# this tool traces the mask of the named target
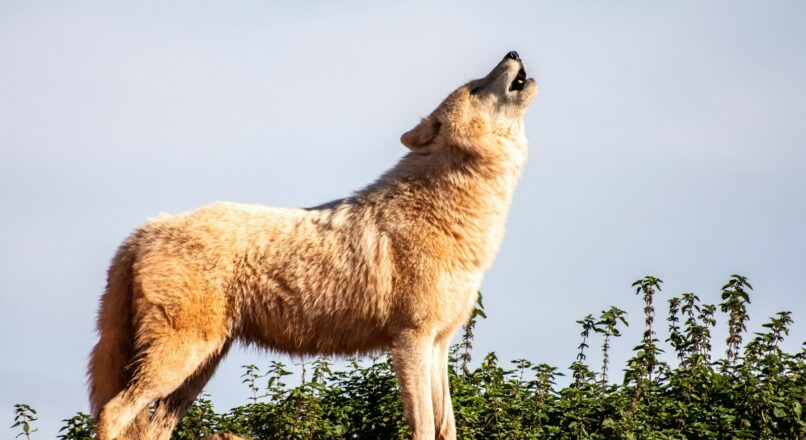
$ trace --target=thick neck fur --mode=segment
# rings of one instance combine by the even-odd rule
[[[485,267],[491,263],[504,232],[503,227],[515,186],[527,157],[527,144],[519,124],[511,129],[497,131],[480,140],[477,148],[469,149],[448,145],[431,154],[425,155],[410,153],[376,182],[355,195],[355,199],[374,207],[376,218],[392,218],[405,215],[411,217],[402,222],[380,222],[384,224],[403,224],[420,228],[418,237],[464,248],[456,257],[462,266]],[[412,231],[391,231],[385,231],[393,237],[411,236]]]
[[[440,190],[463,187],[482,186],[501,186],[501,189],[510,194],[528,157],[527,141],[523,132],[521,120],[511,126],[499,127],[475,142],[470,142],[470,146],[456,146],[447,141],[445,146],[430,154],[409,153],[400,160],[396,166],[386,172],[374,183],[356,193],[357,197],[366,197],[406,183],[421,182],[430,186],[445,184]]]

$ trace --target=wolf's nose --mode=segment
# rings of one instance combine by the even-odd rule
[[[519,54],[515,51],[510,51],[510,52],[506,54],[505,58],[508,59],[512,59],[518,61],[520,60]]]

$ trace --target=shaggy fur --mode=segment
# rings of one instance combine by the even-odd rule
[[[523,130],[523,114],[538,90],[532,78],[527,80],[518,55],[509,55],[486,77],[469,83],[454,91],[434,112],[400,139],[412,151],[376,182],[352,197],[309,209],[284,209],[220,202],[189,213],[152,220],[133,232],[120,247],[108,271],[108,285],[99,305],[98,329],[100,337],[89,362],[89,383],[92,414],[97,419],[97,439],[168,439],[175,425],[212,374],[234,340],[292,354],[351,354],[389,348],[394,358],[405,413],[415,439],[455,438],[455,426],[448,387],[447,360],[450,339],[471,313],[484,270],[490,266],[503,235],[505,219],[517,179],[526,160],[527,146]],[[523,89],[511,89],[516,81]]]

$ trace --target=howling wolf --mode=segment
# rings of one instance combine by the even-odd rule
[[[136,229],[119,248],[108,271],[108,284],[100,302],[98,321],[99,340],[91,355],[88,373],[92,414],[97,422],[97,439],[168,439],[175,425],[207,382],[234,340],[292,354],[351,354],[391,349],[407,420],[415,439],[455,439],[455,426],[448,384],[447,365],[450,340],[472,311],[483,273],[492,263],[504,233],[504,225],[515,186],[528,155],[522,116],[538,91],[516,52],[509,52],[486,77],[462,85],[400,140],[411,151],[374,183],[350,197],[311,209],[287,209],[219,202],[185,214],[157,218]]]

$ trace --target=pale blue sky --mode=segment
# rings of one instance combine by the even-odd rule
[[[705,301],[718,302],[718,289],[732,272],[749,276],[757,290],[750,310],[752,331],[778,310],[791,310],[796,323],[786,348],[794,351],[806,337],[806,126],[806,8],[799,2],[477,2],[333,5],[327,1],[275,7],[264,2],[84,3],[71,5],[0,1],[0,354],[0,433],[11,423],[13,402],[28,402],[40,410],[40,438],[53,438],[62,419],[87,408],[83,374],[87,355],[94,342],[93,321],[107,265],[117,245],[132,228],[161,212],[178,213],[219,199],[282,206],[309,206],[346,195],[373,180],[406,152],[397,139],[461,82],[485,74],[508,50],[518,50],[542,89],[526,119],[531,155],[511,211],[507,238],[483,285],[489,318],[478,326],[477,354],[495,350],[502,359],[527,358],[564,367],[572,363],[579,337],[575,320],[613,304],[629,310],[632,327],[614,345],[614,363],[623,363],[640,335],[640,303],[628,285],[643,274],[656,274],[665,280],[659,321],[665,316],[665,299],[693,289]],[[239,379],[241,363],[266,364],[274,355],[234,349],[208,388],[221,410],[244,402],[248,392]]]

